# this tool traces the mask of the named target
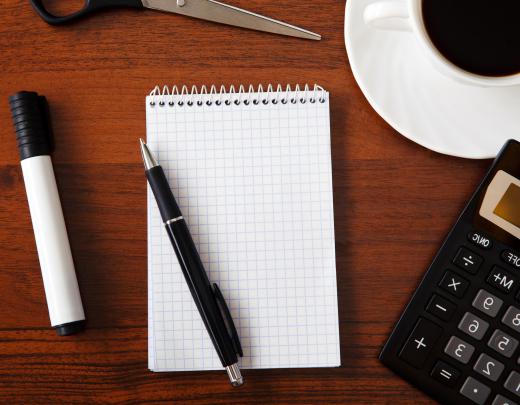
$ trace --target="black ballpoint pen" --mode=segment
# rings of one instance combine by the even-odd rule
[[[164,225],[195,303],[223,366],[226,370],[233,386],[239,386],[243,384],[243,380],[238,364],[238,357],[243,355],[238,335],[228,308],[217,284],[211,285],[186,223],[176,202],[163,170],[141,138],[141,151],[144,163],[146,177],[157,202]]]

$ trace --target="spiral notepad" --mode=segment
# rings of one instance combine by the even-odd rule
[[[329,113],[329,93],[319,87],[295,87],[223,88],[155,88],[146,100],[147,126],[147,143],[162,165],[194,239],[211,282],[218,283],[231,311],[244,351],[240,366],[244,368],[309,367],[340,366],[334,234]],[[222,367],[191,296],[163,225],[154,199],[149,189],[148,198],[149,365],[152,371],[221,369]]]

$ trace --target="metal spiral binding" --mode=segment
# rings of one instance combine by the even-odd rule
[[[261,103],[265,105],[271,104],[275,105],[279,103],[284,104],[304,104],[308,102],[312,104],[317,102],[322,103],[326,103],[327,92],[321,87],[315,84],[312,89],[307,84],[302,88],[297,84],[293,89],[289,84],[284,88],[279,84],[275,87],[270,83],[266,89],[260,84],[256,89],[252,84],[248,86],[247,91],[245,86],[241,85],[237,88],[232,85],[228,89],[223,85],[218,88],[213,84],[209,89],[204,85],[199,88],[193,85],[190,90],[186,85],[180,87],[175,84],[171,89],[167,86],[157,86],[151,91],[149,104],[153,107],[157,105],[161,107],[168,106],[172,107],[176,105],[180,107],[186,106],[190,107],[197,106],[219,106],[223,104],[228,105],[258,105]]]

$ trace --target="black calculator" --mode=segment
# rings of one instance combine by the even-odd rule
[[[446,239],[384,347],[379,358],[385,365],[441,403],[450,404],[511,405],[520,404],[520,143],[513,140],[507,142]]]

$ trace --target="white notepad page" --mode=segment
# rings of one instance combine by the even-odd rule
[[[194,239],[211,282],[218,284],[227,302],[240,338],[244,354],[239,363],[242,368],[271,368],[340,366],[340,358],[334,234],[329,111],[329,93],[319,89],[299,92],[260,92],[241,94],[163,96],[159,94],[147,97],[147,143],[163,167]],[[154,371],[223,369],[194,303],[161,220],[156,202],[148,189],[149,368]]]

